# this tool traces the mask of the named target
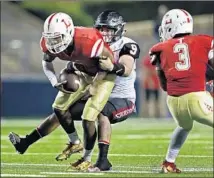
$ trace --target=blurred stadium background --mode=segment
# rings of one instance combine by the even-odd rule
[[[138,61],[137,70],[137,79],[136,83],[137,95],[137,103],[138,117],[155,117],[154,113],[148,113],[148,115],[144,115],[143,110],[143,106],[155,107],[154,102],[146,102],[144,93],[145,89],[143,85],[144,71],[144,67],[142,67],[142,61],[148,53],[148,49],[157,42],[157,34],[155,30],[161,18],[159,13],[167,8],[184,8],[194,15],[195,27],[195,33],[205,33],[211,35],[213,34],[213,13],[214,2],[196,2],[192,5],[193,2],[175,2],[169,1],[163,2],[159,1],[155,2],[154,1],[142,2],[101,1],[50,1],[43,2],[33,1],[21,1],[19,2],[1,2],[1,80],[2,84],[1,91],[2,107],[1,112],[1,116],[6,117],[41,117],[46,116],[52,112],[51,105],[56,95],[57,91],[53,89],[43,73],[41,64],[42,56],[39,45],[44,19],[51,13],[55,11],[62,11],[71,15],[74,20],[75,25],[88,26],[93,26],[93,21],[100,12],[106,9],[112,9],[116,10],[122,14],[127,22],[126,28],[127,30],[127,36],[133,38],[141,46],[141,56]],[[157,117],[166,118],[170,117],[165,103],[165,94],[160,90],[160,105],[161,114]],[[64,66],[63,62],[56,60],[54,65],[58,73]]]

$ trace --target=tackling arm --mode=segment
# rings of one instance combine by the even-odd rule
[[[131,74],[134,64],[135,59],[131,56],[129,55],[125,55],[121,56],[119,60],[119,64],[123,65],[121,67],[123,68],[124,67],[123,71],[124,71],[122,76],[127,77]]]
[[[105,71],[99,71],[94,78],[93,83],[90,87],[89,90],[91,95],[95,95],[93,94],[97,92],[96,89],[97,84],[107,76],[107,72]],[[100,55],[98,55],[99,60],[100,59],[104,58],[103,59],[113,61],[114,59],[113,54],[109,48],[110,47],[104,46],[102,51]],[[115,80],[116,76],[115,74],[115,77],[112,77],[112,80]]]
[[[101,60],[103,58],[105,58],[105,60],[111,60],[109,61],[113,62],[114,58],[112,53],[110,52],[109,47],[108,49],[105,45],[103,49],[103,50],[100,56]],[[107,73],[106,71],[99,71],[95,77],[93,82],[94,82],[104,79],[106,77]]]
[[[102,59],[100,61],[100,66],[103,70],[107,71],[112,74],[117,74],[115,75],[126,77],[130,75],[133,69],[134,64],[135,60],[135,59],[139,58],[140,50],[139,46],[135,43],[126,43],[122,48],[119,54],[119,58],[120,56],[118,63],[112,63],[112,61],[107,59],[106,60]]]

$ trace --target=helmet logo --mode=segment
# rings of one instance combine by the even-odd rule
[[[172,19],[168,19],[170,20],[166,20],[165,25],[172,23]]]
[[[190,23],[190,19],[188,13],[184,10],[181,9],[182,13],[183,11],[184,13],[187,17],[187,23]]]
[[[66,27],[66,29],[69,29],[67,28],[71,26],[71,24],[70,22],[67,24],[64,19],[62,19],[62,23],[63,21]]]

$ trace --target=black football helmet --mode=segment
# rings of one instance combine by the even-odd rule
[[[105,42],[110,43],[112,43],[120,39],[123,35],[125,31],[124,28],[125,22],[123,18],[118,12],[111,10],[106,10],[99,14],[96,20],[95,19],[94,28],[95,28],[99,30],[103,36]]]

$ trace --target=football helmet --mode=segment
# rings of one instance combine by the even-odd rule
[[[159,28],[159,35],[161,39],[161,41],[163,41],[171,39],[176,35],[181,34],[189,34],[193,33],[193,19],[191,15],[186,11],[181,9],[173,9],[169,11],[163,16],[163,18],[161,24],[161,25]]]
[[[123,35],[125,33],[124,26],[126,24],[122,16],[117,12],[110,10],[106,10],[99,14],[96,20],[95,19],[94,27],[99,30],[102,35],[105,42],[110,43],[114,42],[120,39]]]
[[[74,26],[72,18],[68,15],[64,13],[60,12],[58,13],[54,13],[49,16],[45,21],[44,26],[44,30],[42,34],[42,35],[45,39],[47,49],[52,53],[55,54],[59,53],[65,50],[73,40],[74,32]]]

